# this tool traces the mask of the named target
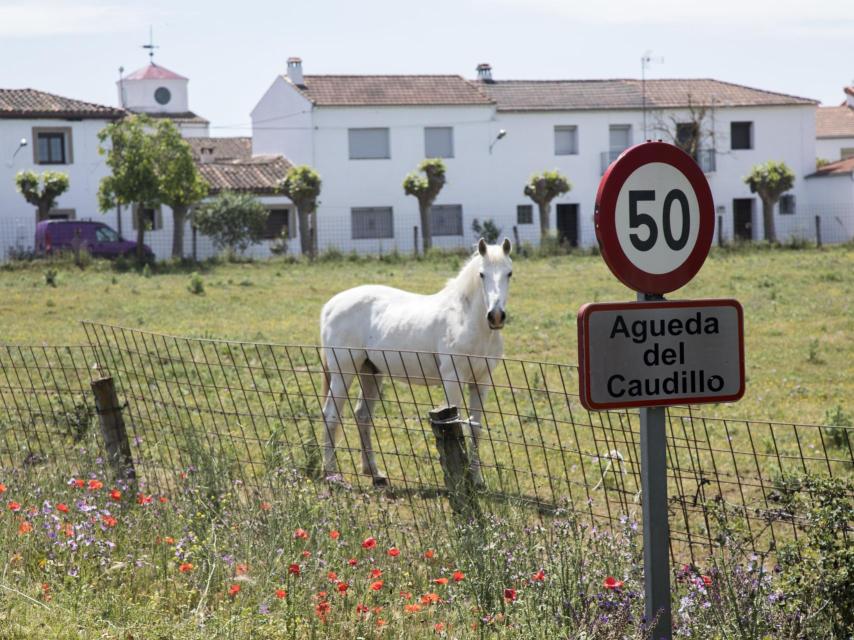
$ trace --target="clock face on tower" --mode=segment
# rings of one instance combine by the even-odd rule
[[[157,103],[161,105],[165,105],[168,104],[171,98],[171,92],[165,87],[158,87],[154,93],[154,97]]]

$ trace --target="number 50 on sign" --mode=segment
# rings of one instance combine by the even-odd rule
[[[630,148],[607,171],[601,182],[597,196],[595,220],[597,237],[606,263],[620,280],[631,288],[644,293],[661,294],[680,288],[692,278],[702,265],[710,247],[714,230],[714,208],[710,190],[704,175],[694,160],[675,146],[659,142],[650,142]]]

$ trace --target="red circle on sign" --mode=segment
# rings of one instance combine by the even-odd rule
[[[645,142],[628,149],[608,168],[601,180],[597,194],[594,219],[597,238],[603,258],[614,275],[628,287],[642,293],[661,294],[673,291],[685,285],[696,275],[707,257],[714,236],[714,206],[711,191],[705,176],[694,159],[676,146],[662,142]],[[617,201],[624,183],[638,168],[650,163],[662,163],[670,165],[683,174],[693,189],[699,208],[699,230],[693,247],[680,265],[666,273],[649,273],[631,261],[623,249],[617,236],[616,219]]]

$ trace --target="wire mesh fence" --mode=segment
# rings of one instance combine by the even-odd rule
[[[322,351],[321,347],[231,342],[183,338],[86,322],[89,347],[53,348],[3,347],[0,383],[0,467],[41,466],[57,462],[74,469],[75,444],[96,419],[88,387],[90,377],[113,376],[122,403],[137,477],[152,491],[167,493],[178,490],[182,478],[191,473],[214,493],[238,488],[246,499],[259,499],[285,491],[296,473],[328,503],[382,528],[409,531],[423,544],[443,533],[455,517],[448,501],[448,488],[428,414],[445,403],[444,384],[468,385],[472,372],[485,367],[477,396],[463,393],[462,416],[482,409],[479,455],[483,484],[475,497],[483,511],[501,513],[508,509],[532,524],[566,511],[593,525],[615,525],[624,519],[641,519],[639,417],[634,411],[588,412],[578,403],[576,366],[532,361],[454,356],[454,379],[438,376],[434,362],[441,354],[393,351],[370,351],[374,366],[355,376],[349,391],[332,398],[340,403],[341,435],[331,456],[324,460],[328,420],[324,418],[324,371],[321,357],[357,357],[351,350]],[[798,536],[798,518],[781,499],[786,476],[808,473],[850,477],[854,468],[851,428],[703,417],[687,406],[668,410],[668,488],[673,562],[698,561],[717,543],[716,510],[745,521],[757,552]],[[360,399],[374,400],[369,414]],[[370,444],[365,436],[365,425],[372,426]],[[366,453],[374,452],[376,469]]]

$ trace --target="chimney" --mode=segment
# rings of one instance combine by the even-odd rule
[[[200,147],[200,163],[205,164],[213,162],[215,158],[215,147]]]
[[[303,86],[304,82],[302,67],[302,60],[298,57],[290,57],[287,61],[287,76],[294,85]]]
[[[493,82],[492,73],[492,66],[488,63],[480,63],[477,67],[477,74],[478,80],[482,82],[489,83]]]

